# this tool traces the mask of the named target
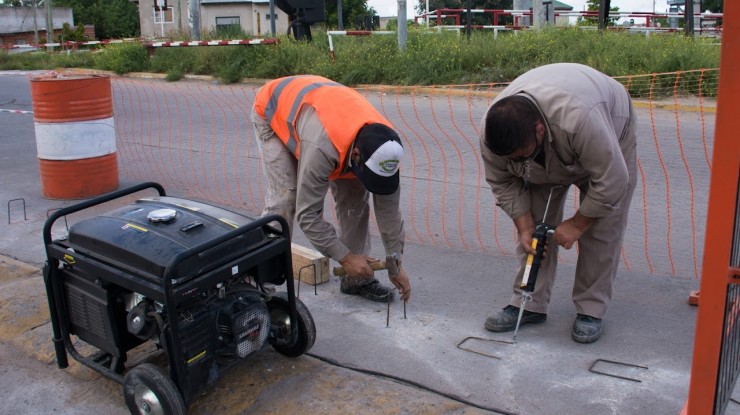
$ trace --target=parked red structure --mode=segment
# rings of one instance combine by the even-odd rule
[[[736,138],[735,118],[738,112],[736,97],[740,96],[740,75],[736,69],[740,63],[740,5],[736,2],[725,2],[725,27],[722,39],[716,124],[708,208],[705,246],[700,290],[701,300],[698,311],[689,395],[682,413],[688,415],[723,414],[729,403],[740,373],[740,206],[738,202],[738,186],[740,182],[740,144]]]

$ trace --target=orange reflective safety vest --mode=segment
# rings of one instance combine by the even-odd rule
[[[311,75],[302,75],[280,78],[266,83],[255,96],[254,110],[269,123],[275,133],[286,145],[296,159],[300,159],[300,138],[296,130],[297,117],[302,107],[307,104],[313,107],[329,138],[339,154],[340,165],[329,177],[330,181],[340,177],[355,177],[352,173],[342,174],[346,167],[347,155],[358,132],[365,124],[380,123],[392,128],[392,124],[384,117],[359,93],[355,90],[323,77]]]

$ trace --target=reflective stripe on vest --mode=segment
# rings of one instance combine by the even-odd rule
[[[298,143],[296,139],[296,133],[294,125],[297,114],[300,107],[306,94],[315,89],[325,86],[344,86],[336,82],[331,81],[327,82],[320,82],[309,84],[302,88],[293,101],[289,114],[286,119],[285,123],[289,133],[286,144],[290,152],[297,157]],[[265,108],[265,117],[267,122],[271,124],[272,120],[276,113],[279,99],[283,89],[298,76],[286,78],[280,81],[273,91]]]
[[[323,77],[314,75],[299,75],[273,80],[264,85],[256,95],[254,105],[255,112],[268,122],[274,132],[296,158],[300,160],[301,146],[301,138],[297,126],[297,119],[304,104],[312,107],[333,146],[337,150],[339,163],[334,171],[330,174],[329,179],[333,180],[344,176],[355,177],[350,173],[344,173],[350,148],[359,130],[366,124],[380,123],[392,128],[392,124],[369,103],[366,98],[353,89]]]

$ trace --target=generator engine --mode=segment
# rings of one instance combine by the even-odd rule
[[[256,288],[243,284],[236,284],[236,289],[229,289],[222,284],[201,300],[195,303],[189,308],[178,313],[178,323],[186,330],[190,327],[211,326],[211,346],[217,356],[237,358],[243,358],[259,350],[266,344],[270,330],[270,312],[260,292]],[[134,301],[139,301],[127,311],[127,326],[128,332],[143,340],[151,340],[158,344],[162,332],[160,323],[167,319],[163,312],[163,305],[135,293],[128,296]],[[186,354],[192,354],[198,350],[197,342],[187,342],[184,342]]]

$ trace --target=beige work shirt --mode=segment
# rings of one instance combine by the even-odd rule
[[[635,150],[635,138],[626,138],[626,128],[632,114],[630,97],[622,85],[609,77],[585,65],[569,63],[559,63],[535,68],[518,77],[498,95],[494,102],[511,95],[520,95],[532,100],[540,110],[545,122],[547,132],[544,144],[545,162],[544,166],[533,161],[515,162],[494,154],[485,146],[485,115],[481,123],[480,146],[484,161],[486,178],[496,198],[496,203],[514,220],[530,211],[530,198],[525,183],[563,185],[568,185],[588,179],[588,191],[578,209],[585,217],[600,218],[619,208],[618,202],[628,187],[629,175],[624,156]]]

